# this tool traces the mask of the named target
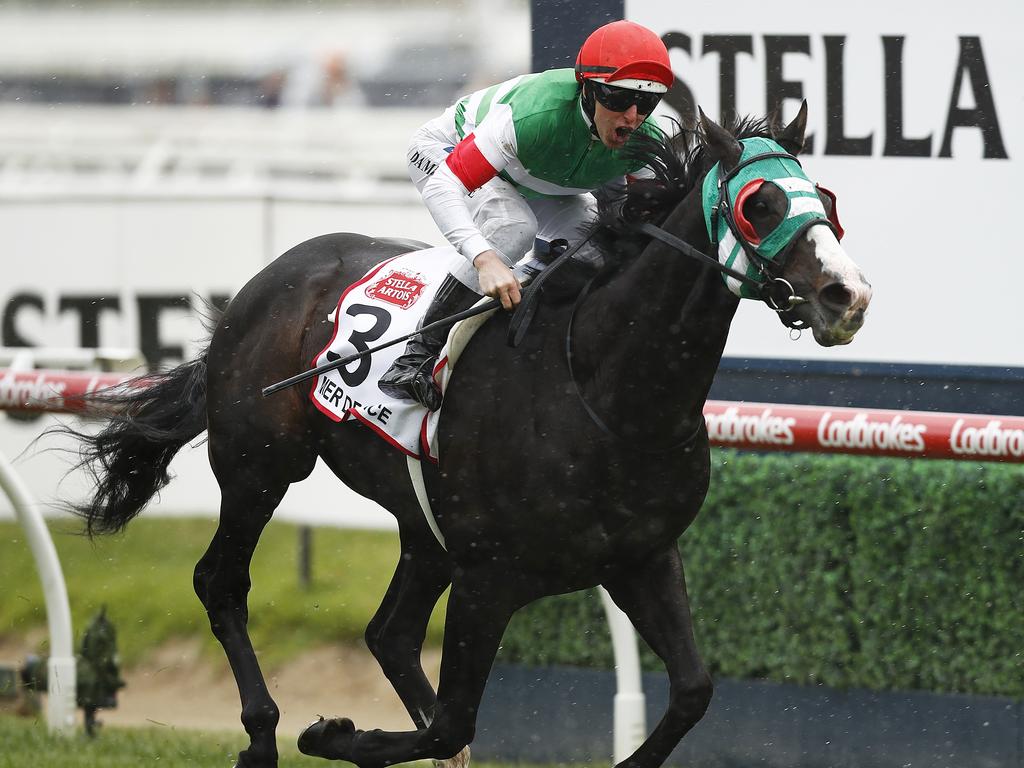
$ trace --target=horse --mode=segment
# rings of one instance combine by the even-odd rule
[[[803,146],[807,104],[785,128],[751,117],[724,128],[702,115],[697,125],[644,149],[657,178],[633,184],[617,204],[604,205],[592,236],[608,263],[577,299],[551,291],[518,348],[505,345],[503,312],[484,322],[463,354],[445,397],[438,430],[439,462],[423,462],[427,490],[444,546],[431,531],[407,475],[406,458],[362,426],[339,426],[316,411],[303,387],[263,397],[260,387],[302,371],[331,337],[327,319],[340,291],[382,260],[410,250],[409,241],[347,233],[318,236],[285,252],[248,282],[225,308],[199,357],[106,398],[120,409],[80,447],[97,480],[95,494],[78,508],[90,535],[121,530],[169,480],[168,463],[182,446],[207,431],[210,463],[221,492],[219,526],[194,571],[194,587],[237,682],[248,745],[237,756],[239,768],[272,768],[278,764],[275,731],[279,717],[247,632],[250,560],[262,532],[290,484],[308,477],[318,457],[349,487],[391,511],[399,524],[401,555],[383,601],[366,628],[365,641],[414,722],[408,731],[361,730],[346,718],[319,719],[298,737],[301,752],[372,768],[426,758],[466,764],[481,696],[504,630],[515,611],[538,598],[603,585],[665,665],[670,682],[669,704],[658,724],[622,766],[656,768],[706,711],[714,688],[695,644],[678,539],[698,514],[710,481],[709,443],[702,411],[739,301],[712,264],[679,254],[672,235],[699,252],[714,255],[701,197],[702,182],[713,167],[737,168],[744,138],[769,137],[795,156]],[[772,280],[794,291],[781,316],[796,327],[809,327],[819,345],[848,344],[862,323],[872,290],[828,226],[813,226],[794,238],[783,262],[767,265]],[[772,231],[786,216],[787,199],[776,185],[764,184],[742,202],[742,221],[758,237]],[[420,668],[420,653],[431,608],[450,585],[437,693]],[[661,240],[637,230],[638,221],[660,223]]]

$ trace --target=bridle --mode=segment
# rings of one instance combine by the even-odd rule
[[[713,254],[718,255],[720,246],[720,222],[724,221],[733,236],[755,269],[754,275],[739,271],[708,255],[649,221],[636,225],[634,229],[708,265],[749,288],[753,295],[778,314],[783,324],[792,329],[803,330],[809,323],[795,316],[794,309],[808,300],[797,295],[791,283],[776,273],[784,269],[795,245],[810,228],[817,225],[829,226],[837,237],[841,237],[841,230],[836,219],[811,217],[791,233],[783,247],[770,259],[760,254],[750,238],[752,229],[747,221],[743,227],[737,220],[737,210],[742,206],[730,198],[728,184],[743,170],[755,164],[775,158],[801,164],[797,157],[785,151],[757,152],[738,163],[727,173],[720,161],[708,172],[716,175],[717,199],[705,213],[708,220]],[[740,209],[738,214],[745,219]]]

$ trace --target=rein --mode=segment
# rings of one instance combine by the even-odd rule
[[[772,309],[780,314],[788,312],[807,300],[795,295],[793,286],[782,277],[772,277],[763,271],[764,280],[758,280],[725,265],[684,241],[680,238],[649,222],[644,222],[634,227],[637,231],[661,242],[690,257],[702,262],[724,274],[750,286],[758,292],[761,298]]]
[[[530,281],[523,294],[519,305],[514,312],[509,324],[506,340],[508,345],[512,347],[518,347],[538,310],[542,287],[549,278],[591,240],[593,234],[593,230],[572,246],[565,250],[552,261]]]

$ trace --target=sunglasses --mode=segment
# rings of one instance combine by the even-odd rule
[[[627,111],[630,107],[635,105],[639,114],[648,115],[652,113],[664,94],[660,93],[639,91],[612,86],[594,81],[589,82],[597,102],[612,112],[621,113]]]

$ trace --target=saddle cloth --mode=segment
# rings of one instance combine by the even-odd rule
[[[332,316],[335,328],[331,341],[313,360],[313,367],[377,346],[414,331],[444,278],[463,258],[450,245],[416,251],[395,257],[373,267],[362,278],[345,289]],[[400,342],[388,348],[356,360],[343,367],[317,376],[309,394],[316,407],[335,422],[355,420],[371,429],[384,440],[410,457],[437,461],[436,432],[440,411],[432,413],[415,401],[395,399],[381,392],[376,384],[396,358],[404,352],[406,343]],[[452,330],[434,368],[434,378],[444,392],[456,360],[472,334],[492,313],[488,312],[457,324]]]

